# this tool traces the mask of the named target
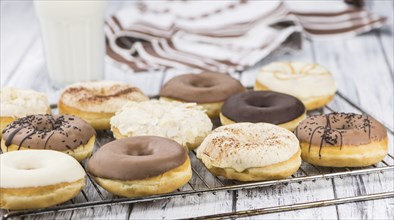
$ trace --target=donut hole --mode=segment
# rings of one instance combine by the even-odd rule
[[[347,124],[343,124],[337,125],[334,124],[331,126],[332,128],[333,129],[340,132],[343,131],[354,130],[354,126],[352,125]]]
[[[209,88],[214,86],[215,85],[211,82],[201,81],[192,81],[191,84],[191,86],[201,88]]]
[[[141,149],[137,150],[129,150],[127,153],[127,155],[132,156],[148,156],[153,155],[153,152],[151,150],[147,149]]]
[[[39,163],[24,162],[26,161],[22,162],[16,165],[15,168],[18,170],[34,170],[42,168],[42,165]]]
[[[254,107],[262,108],[266,107],[270,107],[271,106],[267,104],[269,103],[259,100],[247,100],[247,104]]]

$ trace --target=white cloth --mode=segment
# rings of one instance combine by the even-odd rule
[[[339,0],[333,1],[251,1],[243,0],[221,1],[195,1],[174,0],[170,1],[148,1],[140,2],[133,7],[122,9],[106,20],[107,53],[112,59],[125,64],[135,72],[154,69],[174,68],[192,72],[198,72],[206,70],[229,73],[242,70],[255,64],[274,51],[284,45],[297,49],[301,48],[301,32],[313,39],[339,36],[356,35],[382,26],[385,22],[384,18]]]

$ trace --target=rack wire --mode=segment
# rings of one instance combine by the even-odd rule
[[[186,186],[175,192],[166,194],[131,198],[112,197],[95,182],[92,177],[88,174],[87,185],[90,185],[92,190],[85,189],[80,193],[79,197],[84,198],[80,201],[71,200],[70,204],[63,204],[53,207],[37,210],[13,211],[6,210],[2,217],[4,220],[17,217],[22,217],[67,211],[92,208],[103,206],[112,206],[116,205],[149,202],[172,198],[193,196],[211,193],[215,194],[221,191],[232,191],[274,186],[281,184],[303,183],[307,181],[312,181],[320,179],[342,178],[346,176],[351,176],[382,172],[387,171],[394,171],[394,156],[389,153],[385,159],[379,163],[369,167],[359,168],[342,168],[328,169],[319,167],[303,162],[298,172],[287,179],[245,183],[225,180],[224,178],[213,176],[196,157],[195,151],[191,151],[189,155],[192,161],[192,168],[193,176]],[[394,198],[394,191],[390,191],[380,193],[370,194],[352,197],[338,198],[287,205],[268,207],[257,209],[230,212],[204,216],[194,217],[197,219],[205,218],[216,219],[251,216],[294,210],[334,205],[353,202],[390,198]],[[112,140],[112,135],[107,131],[99,132],[95,150],[107,142]],[[337,97],[359,111],[364,114],[369,114],[338,91]],[[312,114],[327,112],[334,112],[335,110],[328,106],[326,106],[318,112],[308,112]],[[383,122],[389,134],[394,135],[393,129]],[[194,184],[196,181],[200,181],[199,188]],[[212,180],[208,182],[207,178]]]

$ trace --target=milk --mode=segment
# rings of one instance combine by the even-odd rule
[[[104,0],[95,1],[91,0],[80,1],[74,0],[35,0],[35,8],[40,21],[41,30],[45,53],[47,67],[50,79],[55,87],[62,87],[68,84],[80,81],[95,80],[103,79],[104,75],[104,57],[105,51],[104,26],[104,12],[106,4]]]

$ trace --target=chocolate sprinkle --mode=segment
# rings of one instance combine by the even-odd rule
[[[312,145],[319,145],[319,156],[321,159],[321,152],[323,147],[335,146],[339,146],[341,151],[343,145],[349,145],[356,146],[368,144],[375,140],[379,141],[387,137],[386,128],[373,118],[367,115],[362,115],[351,113],[331,113],[326,115],[312,116],[306,119],[299,124],[295,131],[295,134],[300,141],[303,142],[309,143],[309,147],[308,152],[310,152]]]
[[[12,145],[17,145],[19,151],[22,147],[34,149],[47,149],[48,145],[50,149],[62,151],[74,149],[82,144],[86,144],[90,139],[90,138],[96,134],[93,128],[86,122],[74,116],[66,115],[50,115],[34,115],[21,118],[8,125],[3,131],[3,137],[8,152],[8,147]],[[73,129],[74,126],[78,129]]]

